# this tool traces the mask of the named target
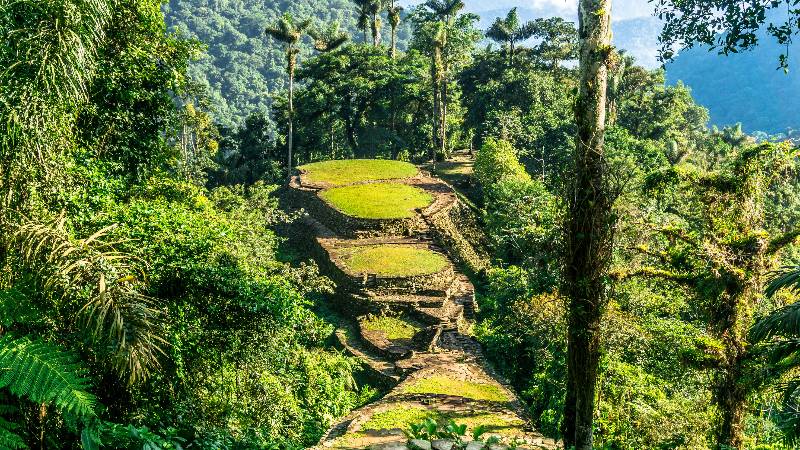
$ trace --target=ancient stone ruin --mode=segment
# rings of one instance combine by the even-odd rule
[[[470,432],[480,425],[488,431],[484,437],[495,435],[507,443],[512,441],[524,448],[555,448],[557,444],[531,429],[516,395],[486,362],[480,346],[469,332],[476,309],[474,287],[463,271],[481,271],[481,257],[459,231],[465,213],[453,189],[442,181],[414,168],[403,168],[400,178],[376,170],[371,180],[368,167],[357,167],[351,180],[347,179],[347,164],[338,169],[346,173],[326,173],[324,163],[300,167],[299,174],[290,181],[290,202],[306,211],[297,233],[303,234],[324,273],[334,280],[337,286],[333,307],[341,318],[336,334],[340,346],[348,353],[360,359],[374,379],[387,387],[388,393],[381,399],[357,410],[339,421],[325,435],[317,447],[339,449],[428,447],[424,441],[409,441],[403,430],[428,418],[466,424]],[[387,200],[397,204],[397,212],[378,195],[383,187],[421,201],[426,205],[410,211],[402,211],[404,198]],[[332,188],[372,184],[366,189],[354,189],[337,196],[327,194]],[[352,195],[359,211],[355,214],[345,195]],[[416,190],[401,190],[387,185],[409,185]],[[363,210],[370,202],[376,203],[375,211]],[[435,443],[437,447],[452,447],[453,442]],[[365,160],[352,160],[354,165],[371,164]],[[483,445],[475,442],[468,448],[479,449]],[[362,205],[359,196],[361,191],[365,192]]]

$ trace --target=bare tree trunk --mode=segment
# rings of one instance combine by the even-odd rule
[[[564,291],[568,300],[568,375],[565,407],[564,441],[565,449],[574,446],[576,450],[591,450],[593,443],[593,419],[600,352],[599,330],[601,316],[606,299],[604,277],[610,261],[613,240],[611,208],[612,202],[605,175],[604,145],[607,74],[607,60],[612,49],[610,31],[611,0],[579,0],[580,77],[575,112],[577,129],[573,179],[569,196],[569,209],[566,227],[566,262],[564,270]]]
[[[392,59],[396,59],[396,25],[392,23],[391,30],[391,40],[390,55]]]
[[[289,72],[289,107],[288,130],[288,134],[287,141],[288,145],[287,168],[287,178],[291,178],[292,174],[292,162],[293,140],[293,88],[294,70],[292,66]]]
[[[443,157],[447,154],[447,94],[447,90],[448,84],[446,79],[444,79],[441,84],[442,84],[441,89],[442,92],[441,97],[441,116],[442,114],[441,123],[441,140],[440,144]]]
[[[374,47],[378,47],[380,43],[380,35],[378,27],[378,18],[374,15],[371,24],[371,30],[372,34],[373,44]]]
[[[512,40],[508,41],[510,42],[509,47],[509,67],[513,68],[514,52],[515,51],[513,38]]]
[[[440,93],[438,79],[438,64],[435,53],[432,57],[431,76],[433,100],[432,123],[432,127],[431,158],[431,162],[435,171],[436,155],[436,149],[438,145],[439,128],[438,119],[439,121],[440,100],[439,95]]]

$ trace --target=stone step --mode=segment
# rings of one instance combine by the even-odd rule
[[[394,386],[402,380],[394,363],[380,356],[372,354],[364,345],[360,338],[356,337],[357,333],[353,328],[338,328],[334,334],[338,343],[348,354],[359,359],[364,365],[366,370],[382,384],[388,387]]]

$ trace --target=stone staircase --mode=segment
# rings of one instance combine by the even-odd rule
[[[410,219],[381,221],[341,217],[342,213],[327,205],[318,195],[325,187],[309,182],[301,172],[290,181],[291,199],[295,206],[306,211],[301,228],[315,248],[314,254],[321,268],[338,286],[332,306],[339,318],[335,335],[341,349],[360,360],[370,375],[388,388],[388,393],[381,399],[355,411],[336,422],[320,441],[318,448],[350,449],[371,448],[395,448],[406,441],[403,430],[427,417],[464,423],[471,429],[483,424],[493,434],[522,443],[523,448],[557,448],[556,443],[532,429],[515,394],[490,367],[478,342],[468,334],[477,309],[474,288],[468,277],[455,267],[450,257],[453,252],[468,254],[472,249],[451,249],[452,242],[463,244],[464,239],[446,235],[453,232],[437,227],[459,200],[447,184],[424,173],[400,181],[430,192],[434,201]],[[354,249],[377,246],[382,247],[400,246],[417,248],[443,255],[449,260],[445,267],[435,272],[401,276],[390,276],[368,271],[356,272],[347,266],[346,255]],[[370,324],[387,318],[401,325],[406,334],[401,338],[391,335],[391,330],[376,329]]]

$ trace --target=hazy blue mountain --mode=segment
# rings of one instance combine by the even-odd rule
[[[795,44],[789,49],[791,71],[787,74],[778,69],[778,56],[785,48],[776,44],[772,38],[763,36],[759,41],[759,46],[752,51],[723,56],[703,48],[697,48],[682,52],[667,67],[667,81],[674,84],[680,80],[692,88],[692,94],[697,101],[709,109],[712,124],[722,126],[741,122],[747,132],[763,131],[769,134],[783,133],[790,129],[800,129],[800,117],[797,113],[796,100],[800,95],[800,59],[792,56],[800,54],[800,43]]]

